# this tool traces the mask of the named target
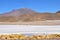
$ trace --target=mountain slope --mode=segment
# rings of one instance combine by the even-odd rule
[[[24,22],[29,21],[39,21],[52,20],[60,20],[60,11],[59,11],[55,13],[51,13],[45,12],[47,13],[41,13],[35,12],[35,11],[28,8],[20,8],[22,9],[17,9],[13,10],[10,12],[5,13],[0,15],[0,22],[13,22],[22,21],[26,21]]]

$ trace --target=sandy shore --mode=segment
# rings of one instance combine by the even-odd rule
[[[22,24],[27,25],[25,24],[30,25],[60,25],[60,20],[48,20],[44,21],[37,21],[25,22],[20,21],[18,22],[0,22],[0,24],[7,24],[7,25],[11,24],[16,25],[21,25],[19,24],[24,25]]]

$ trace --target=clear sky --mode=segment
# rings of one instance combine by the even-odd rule
[[[0,14],[6,12],[8,12],[14,9],[21,8],[30,8],[36,11],[41,12],[55,12],[59,10],[60,10],[60,0],[0,0]]]

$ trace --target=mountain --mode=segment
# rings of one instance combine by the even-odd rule
[[[0,14],[0,22],[5,22],[5,21],[9,22],[13,22],[18,21],[19,16],[23,15],[24,14],[28,14],[36,12],[28,8],[22,8],[20,9],[15,9],[10,12],[5,12],[7,13]],[[24,18],[23,17],[23,19],[24,19]]]
[[[28,8],[22,8],[18,9],[15,9],[10,12],[7,12],[3,14],[0,14],[0,22],[13,22],[22,21],[26,21],[24,22],[29,21],[39,21],[52,20],[60,20],[60,11],[58,11],[55,13],[47,13],[49,12],[40,13]]]
[[[4,13],[3,12],[2,16],[17,16],[27,13],[35,12],[33,10],[26,8],[22,8],[20,9],[15,9],[10,12]]]

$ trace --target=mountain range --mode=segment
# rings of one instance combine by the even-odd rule
[[[19,9],[15,9],[9,12],[8,12],[1,14],[0,15],[0,22],[15,22],[22,21],[26,22],[29,21],[27,22],[34,21],[39,21],[52,20],[60,20],[60,11],[55,12],[55,13],[44,12],[40,13],[42,12],[37,12],[31,9],[27,8],[21,8]]]

